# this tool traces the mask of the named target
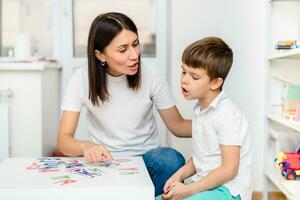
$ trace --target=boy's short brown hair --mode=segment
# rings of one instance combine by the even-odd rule
[[[222,78],[224,82],[230,70],[233,60],[233,54],[232,50],[222,39],[215,37],[207,37],[200,40],[194,42],[187,47],[184,51],[182,57],[182,62],[186,65],[193,68],[201,68],[207,71],[207,73],[211,80],[217,78]]]

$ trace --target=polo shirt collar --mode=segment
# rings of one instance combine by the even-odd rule
[[[195,114],[198,115],[204,112],[205,112],[211,108],[215,108],[214,109],[218,107],[219,103],[224,99],[227,98],[227,97],[224,91],[222,91],[218,94],[217,98],[216,96],[215,98],[205,110],[200,111],[200,107],[199,100],[196,104],[193,109]]]

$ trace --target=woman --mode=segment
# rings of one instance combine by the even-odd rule
[[[141,66],[140,55],[140,48],[137,29],[133,21],[125,15],[120,13],[105,13],[95,18],[90,29],[88,41],[88,67],[77,70],[72,77],[69,83],[62,106],[63,111],[58,136],[58,148],[64,154],[70,156],[84,156],[89,162],[97,162],[103,160],[109,160],[113,157],[124,156],[143,156],[144,161],[155,187],[155,195],[161,194],[164,183],[174,172],[184,164],[184,159],[182,155],[172,148],[160,147],[159,138],[153,112],[153,104],[157,109],[169,130],[178,137],[187,137],[191,135],[191,121],[183,119],[176,108],[175,103],[165,81],[156,73],[145,66]],[[83,105],[87,110],[87,119],[88,131],[91,141],[75,140],[74,135]]]

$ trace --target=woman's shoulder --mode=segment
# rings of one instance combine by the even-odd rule
[[[74,68],[69,83],[69,85],[73,87],[77,87],[86,88],[88,84],[87,85],[88,81],[88,72],[87,67],[81,67],[77,68]]]
[[[154,74],[155,73],[156,73],[154,68],[155,67],[150,64],[141,63],[141,69],[142,75],[146,75],[149,76]]]
[[[153,81],[163,79],[160,73],[159,74],[159,69],[156,67],[150,64],[146,64],[142,63],[141,66],[141,71],[142,79],[145,79]]]
[[[79,76],[81,76],[82,77],[87,75],[88,73],[88,68],[84,66],[85,67],[81,67],[75,68],[73,71],[75,72],[72,74]]]
[[[75,79],[77,79],[75,80],[81,81],[86,78],[87,78],[88,72],[87,67],[77,67],[79,68],[74,68],[73,70],[72,77],[70,78]]]

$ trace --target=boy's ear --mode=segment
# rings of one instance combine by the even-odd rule
[[[105,61],[103,53],[98,50],[95,50],[94,53],[98,60],[102,61],[100,62],[105,62]]]
[[[214,79],[210,82],[212,83],[211,88],[213,90],[219,89],[222,85],[224,81],[223,80],[222,78],[217,78],[215,79]]]

